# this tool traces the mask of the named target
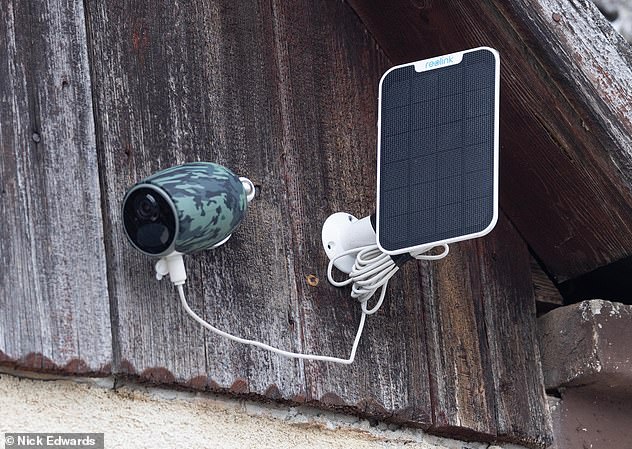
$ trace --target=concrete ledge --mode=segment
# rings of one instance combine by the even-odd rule
[[[177,391],[132,384],[118,387],[114,378],[46,378],[40,375],[38,380],[0,373],[0,447],[5,432],[104,432],[106,448],[123,448],[136,449],[182,447],[194,449],[218,448],[227,449],[301,449],[305,448],[342,449],[525,449],[520,446],[508,444],[493,447],[488,443],[462,441],[429,435],[422,431],[380,422],[371,422],[353,416],[313,409],[307,406],[293,407],[280,404],[265,404],[198,392]]]
[[[609,390],[616,389],[619,394],[624,393],[632,394],[632,306],[600,300],[589,300],[576,304],[558,308],[541,317],[538,322],[542,367],[547,390],[556,390],[562,387],[588,385]]]

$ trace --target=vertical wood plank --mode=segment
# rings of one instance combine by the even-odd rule
[[[546,402],[537,343],[534,296],[529,267],[529,253],[525,244],[505,216],[501,215],[497,226],[488,236],[475,240],[451,245],[450,255],[445,259],[421,268],[427,272],[424,279],[430,294],[426,296],[426,308],[434,423],[431,430],[439,433],[469,439],[482,439],[493,434],[497,439],[534,447],[544,447],[550,444],[552,432]]]
[[[327,280],[326,269],[328,261],[321,244],[321,227],[328,214],[345,210],[360,218],[373,213],[375,204],[376,154],[377,86],[381,75],[390,65],[348,7],[341,2],[327,2],[317,5],[308,1],[290,4],[276,0],[273,5],[280,77],[285,161],[290,175],[287,181],[294,249],[294,273],[297,283],[305,350],[348,358],[360,315],[359,304],[350,298],[348,289],[333,289]],[[430,422],[428,375],[420,297],[420,283],[414,266],[391,282],[385,307],[376,315],[368,317],[363,338],[356,360],[352,366],[306,362],[307,399],[332,406],[354,405],[361,411],[376,417],[428,426]],[[311,273],[321,279],[317,287],[309,286],[305,279]]]
[[[244,224],[224,247],[186,257],[189,278],[186,289],[192,308],[217,327],[240,336],[263,341],[284,349],[302,351],[297,333],[296,292],[292,271],[293,264],[285,183],[288,174],[283,167],[277,79],[270,5],[266,3],[196,2],[176,5],[166,2],[139,2],[133,10],[126,2],[89,2],[89,24],[99,130],[109,228],[108,248],[117,320],[116,371],[163,383],[179,382],[197,388],[217,389],[239,393],[254,393],[289,399],[305,396],[301,363],[229,341],[207,332],[185,315],[169,281],[157,282],[152,273],[153,260],[137,253],[126,241],[121,224],[120,203],[126,188],[153,172],[178,163],[201,160],[218,162],[260,186],[260,194],[250,208]]]
[[[492,373],[490,369],[490,355],[484,331],[484,287],[481,282],[481,266],[478,260],[476,242],[470,241],[450,245],[450,253],[446,259],[421,265],[428,294],[425,302],[426,326],[431,377],[433,420],[433,430],[443,434],[457,435],[466,438],[481,438],[475,434],[495,435],[497,430]],[[493,233],[488,237],[493,239],[497,236]]]
[[[0,217],[0,363],[26,369],[72,373],[107,374],[112,355],[110,319],[93,115],[83,6],[81,1],[65,0],[48,0],[40,2],[3,1],[0,5]]]
[[[494,389],[492,396],[495,402],[498,436],[507,441],[534,446],[547,447],[552,443],[552,425],[547,406],[538,342],[537,326],[532,277],[528,268],[530,264],[530,255],[524,242],[508,219],[501,219],[494,232],[496,238],[485,238],[477,241],[477,253],[479,258],[483,298],[485,339],[490,351],[489,361],[493,378]]]

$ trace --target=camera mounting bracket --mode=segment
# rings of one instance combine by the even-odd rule
[[[347,274],[351,272],[356,258],[353,252],[343,256],[337,257],[342,253],[360,248],[366,246],[376,244],[376,235],[370,216],[359,219],[349,213],[339,212],[329,216],[324,223],[322,229],[322,243],[329,260],[335,259],[334,266],[339,270]]]
[[[254,198],[256,194],[256,190],[254,185],[252,181],[249,179],[245,177],[238,177],[241,182],[245,190],[246,194],[247,202],[250,203]],[[217,245],[215,246],[219,246],[225,242],[224,240]]]

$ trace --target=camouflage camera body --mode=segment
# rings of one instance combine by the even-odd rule
[[[195,162],[172,167],[160,171],[139,182],[126,193],[123,203],[125,228],[129,240],[140,251],[153,256],[163,256],[175,251],[182,253],[189,253],[210,248],[226,239],[238,226],[244,217],[247,206],[247,194],[240,178],[228,169],[218,164],[207,162]],[[152,213],[152,209],[156,204],[158,213]]]

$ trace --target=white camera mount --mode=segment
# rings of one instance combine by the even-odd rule
[[[373,226],[371,222],[371,215],[358,220],[355,216],[345,212],[338,212],[329,216],[324,223],[322,229],[322,244],[329,259],[334,261],[334,266],[339,270],[347,274],[351,272],[357,256],[353,252],[340,257],[342,253],[366,246],[372,245],[376,245],[376,234]]]

